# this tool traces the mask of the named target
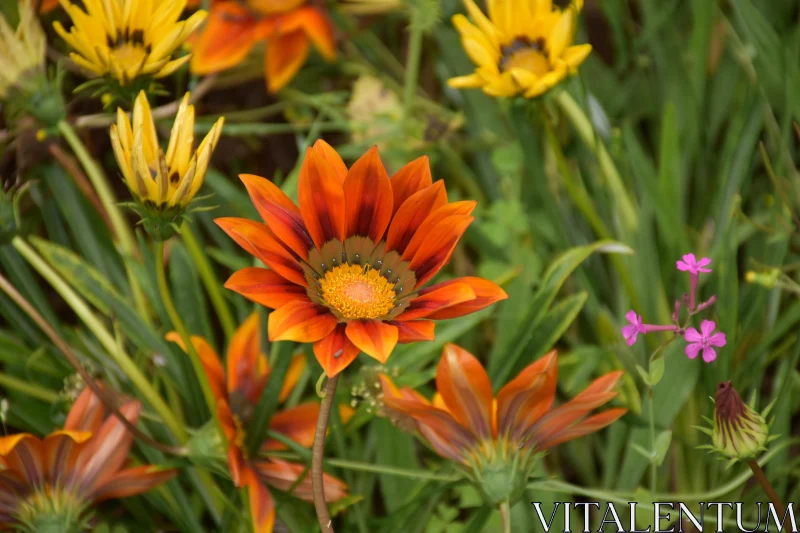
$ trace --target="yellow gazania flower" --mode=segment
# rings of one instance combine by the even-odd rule
[[[162,210],[175,208],[181,211],[191,201],[201,186],[212,154],[221,133],[224,118],[220,117],[195,151],[193,151],[194,133],[194,106],[189,104],[189,92],[184,96],[175,119],[166,153],[159,146],[155,125],[145,93],[141,91],[136,98],[133,111],[133,127],[125,112],[118,108],[117,115],[117,124],[111,126],[110,134],[115,156],[125,180],[133,195],[145,206]]]
[[[0,67],[0,98],[5,98],[10,88],[18,83],[25,74],[37,70],[41,71],[44,64],[46,44],[45,35],[38,21],[37,16],[29,0],[21,0],[19,4],[19,12],[20,20],[15,32],[11,28],[4,16],[0,15]]]
[[[120,85],[128,85],[136,78],[142,76],[162,77],[170,75],[191,58],[187,56],[171,60],[172,54],[202,22],[207,12],[200,10],[184,21],[178,21],[186,4],[186,0],[82,0],[85,10],[68,0],[59,0],[72,20],[73,25],[68,33],[59,21],[54,23],[55,29],[74,50],[70,55],[71,59],[82,68],[102,76],[108,75],[119,81]]]
[[[472,0],[463,0],[472,23],[464,15],[458,14],[453,17],[453,23],[460,34],[465,51],[477,66],[473,74],[449,79],[449,86],[457,88],[480,88],[491,96],[512,96],[522,93],[527,98],[533,98],[544,93],[576,70],[591,52],[591,44],[571,45],[575,31],[577,14],[583,6],[583,0],[577,0],[562,12],[558,7],[552,5],[552,0],[488,0],[488,19]]]

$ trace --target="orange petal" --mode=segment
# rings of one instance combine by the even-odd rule
[[[392,216],[393,195],[388,176],[381,161],[377,148],[373,147],[354,164],[347,175],[343,186],[345,197],[346,237],[361,236],[367,237],[376,243],[382,239]]]
[[[420,290],[418,296],[413,298],[407,308],[397,317],[397,321],[407,321],[429,316],[436,311],[454,305],[473,300],[475,299],[475,294],[469,284],[457,282],[445,282]]]
[[[39,7],[39,13],[45,14],[51,11],[56,8],[59,4],[59,0],[43,0]]]
[[[303,287],[307,286],[303,271],[296,258],[278,239],[272,231],[266,225],[252,220],[237,218],[216,218],[215,223],[222,229],[238,244],[249,253],[263,262],[277,273],[288,280]]]
[[[316,423],[320,407],[318,402],[306,402],[297,406],[277,412],[273,416],[270,421],[270,430],[282,434],[296,442],[301,446],[308,448],[312,446],[315,433]],[[287,448],[278,441],[270,440],[265,443],[266,450],[278,450]]]
[[[255,462],[253,467],[262,481],[284,492],[294,487],[291,495],[307,501],[313,501],[313,493],[310,472],[305,465],[290,463],[280,460],[274,459]],[[328,474],[323,474],[323,482],[325,501],[331,503],[347,496],[347,485],[342,481]]]
[[[252,524],[254,533],[273,533],[275,517],[275,508],[273,499],[269,491],[258,478],[255,472],[248,468],[246,479]]]
[[[247,0],[247,7],[261,14],[269,15],[286,13],[296,9],[303,4],[305,0]]]
[[[3,470],[7,470],[14,473],[30,487],[42,487],[45,481],[44,474],[45,466],[42,455],[42,441],[33,435],[25,433],[2,437],[0,437],[0,464]]]
[[[102,426],[89,442],[84,446],[76,460],[76,469],[79,473],[82,485],[88,487],[101,484],[114,477],[127,460],[129,452],[133,442],[133,436],[116,416],[111,416],[105,420]],[[120,408],[120,413],[133,424],[137,423],[141,407],[140,401],[131,401]]]
[[[398,328],[398,343],[406,343],[422,341],[429,341],[435,338],[434,334],[435,324],[432,320],[414,320],[410,321],[389,321],[388,323]]]
[[[249,469],[247,462],[244,457],[242,449],[235,445],[230,445],[227,452],[227,456],[229,469],[234,486],[240,488],[247,483],[247,476]]]
[[[198,336],[191,336],[190,339],[200,359],[215,398],[220,399],[227,399],[227,391],[225,381],[225,372],[218,356],[214,348],[210,346],[206,340]],[[166,340],[173,342],[179,345],[184,352],[187,352],[185,344],[178,332],[172,331],[165,336]]]
[[[438,208],[430,214],[420,226],[409,243],[402,255],[403,261],[411,261],[425,239],[442,220],[454,215],[470,215],[477,204],[473,201],[460,201],[450,203]]]
[[[405,165],[392,176],[390,180],[393,192],[393,199],[394,213],[396,213],[407,199],[416,193],[433,185],[428,156],[422,156]]]
[[[286,279],[272,270],[256,267],[248,267],[235,272],[226,282],[224,287],[234,291],[248,299],[271,309],[275,309],[295,300],[306,298],[306,289]]]
[[[507,299],[508,297],[504,290],[495,283],[485,279],[476,277],[463,277],[436,284],[439,286],[450,283],[466,283],[471,287],[475,295],[475,298],[461,303],[455,304],[429,314],[427,318],[439,320],[455,318],[470,314],[480,310],[498,301]]]
[[[306,34],[300,29],[292,32],[274,36],[269,39],[265,56],[265,68],[268,90],[272,93],[276,93],[291,81],[306,61],[309,50],[309,40]]]
[[[606,427],[620,418],[627,413],[627,409],[619,408],[614,408],[589,417],[570,428],[561,432],[552,439],[543,441],[538,444],[543,450],[557,445],[595,432]]]
[[[105,482],[97,486],[89,495],[89,500],[95,503],[106,500],[133,496],[144,493],[176,476],[178,470],[172,469],[163,469],[150,465],[142,465],[117,472]]]
[[[314,343],[313,348],[314,354],[317,360],[324,370],[329,378],[335,376],[345,368],[351,364],[353,360],[357,357],[360,351],[348,338],[346,334],[346,324],[340,322],[331,333],[319,341]]]
[[[251,404],[256,404],[260,398],[266,383],[267,375],[267,360],[261,349],[261,339],[258,314],[254,311],[236,331],[232,337],[227,351],[228,389],[229,393],[240,392]]]
[[[378,378],[381,386],[384,397],[388,397],[398,399],[404,399],[413,402],[417,402],[423,406],[430,406],[431,404],[426,398],[416,391],[408,387],[399,388],[389,377],[384,374],[379,374]]]
[[[321,249],[326,242],[335,239],[344,242],[345,220],[344,212],[345,204],[343,182],[339,175],[328,163],[326,158],[317,156],[317,151],[309,147],[300,170],[298,188],[299,207],[307,228],[317,248]]]
[[[445,347],[437,369],[436,379],[437,389],[442,396],[449,410],[459,422],[481,438],[490,438],[492,434],[491,418],[493,397],[491,385],[488,375],[479,361],[471,354],[462,348],[449,342]]]
[[[317,342],[332,332],[336,326],[337,322],[335,318],[326,307],[315,304],[308,300],[295,300],[270,313],[268,323],[269,337],[270,341],[276,341],[287,340],[299,342]]]
[[[282,388],[279,394],[279,401],[281,402],[285,401],[288,396],[298,383],[300,378],[304,371],[306,366],[306,358],[304,354],[299,354],[293,356],[286,374]]]
[[[308,251],[313,247],[313,242],[305,227],[300,211],[291,200],[275,185],[267,179],[253,175],[243,174],[239,177],[244,183],[253,202],[261,217],[280,242],[304,260],[308,260]]]
[[[343,184],[343,183],[348,171],[347,167],[337,152],[328,143],[321,139],[318,139],[312,147],[318,158],[324,158],[327,162],[335,174],[335,178],[339,184]]]
[[[447,196],[443,181],[439,181],[432,185],[415,193],[405,201],[396,212],[389,227],[386,243],[387,250],[395,250],[402,255],[416,232],[425,220],[434,210],[447,204]]]
[[[332,61],[335,57],[335,50],[334,29],[330,20],[323,10],[313,6],[305,6],[274,18],[274,32],[284,35],[290,33],[301,31],[327,61]]]
[[[369,320],[362,321],[352,321],[348,323],[345,331],[348,338],[356,347],[368,355],[383,363],[387,360],[397,343],[399,334],[397,327],[379,321]]]
[[[230,68],[240,63],[248,54],[256,42],[263,38],[263,28],[259,21],[246,6],[237,2],[215,2],[211,9],[206,21],[205,26],[197,36],[192,45],[192,57],[190,61],[190,70],[196,74],[208,74]]]
[[[474,217],[466,215],[454,215],[444,219],[435,226],[423,241],[411,262],[409,268],[414,271],[417,282],[417,286],[421,286],[429,280],[448,262],[455,247],[463,234],[474,219]]]
[[[64,430],[96,432],[102,424],[105,412],[105,409],[99,397],[92,391],[90,387],[86,386],[82,391],[71,408],[64,425]]]
[[[502,436],[511,435],[513,439],[518,439],[545,413],[549,410],[554,402],[557,384],[557,364],[556,351],[554,350],[526,367],[520,374],[501,389],[497,397],[498,408],[497,415],[498,434]]]
[[[92,433],[85,431],[74,431],[60,430],[52,433],[45,438],[42,445],[42,454],[44,462],[44,471],[51,486],[57,486],[72,477],[75,460],[84,443],[91,438]]]

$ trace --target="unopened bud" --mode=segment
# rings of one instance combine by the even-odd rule
[[[733,459],[748,459],[754,457],[760,452],[766,450],[765,446],[769,437],[769,429],[764,417],[743,402],[739,394],[728,381],[718,384],[715,401],[715,412],[713,432],[713,448],[726,457]]]
[[[711,306],[715,303],[717,299],[716,295],[712,295],[708,300],[702,303],[698,306],[697,311],[701,311]]]

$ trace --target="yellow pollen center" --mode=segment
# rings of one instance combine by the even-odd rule
[[[526,37],[518,37],[506,45],[501,47],[502,54],[502,58],[499,65],[502,71],[508,71],[512,69],[520,69],[534,73],[538,78],[549,72],[551,68],[545,49],[545,43],[541,40],[533,41]]]
[[[112,52],[120,65],[127,71],[139,66],[145,58],[149,55],[143,46],[127,42],[112,50]]]
[[[322,300],[345,318],[350,319],[372,319],[384,316],[393,309],[396,294],[391,283],[378,271],[368,266],[354,265],[340,265],[327,272],[323,278],[319,280]]]

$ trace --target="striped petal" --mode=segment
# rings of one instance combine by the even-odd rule
[[[45,482],[44,473],[45,465],[42,459],[42,441],[29,433],[22,433],[0,438],[0,458],[5,469],[18,475],[30,488],[42,488]]]
[[[447,196],[443,181],[439,181],[424,189],[418,191],[404,201],[393,217],[388,232],[386,242],[387,250],[394,250],[402,255],[408,245],[419,228],[433,211],[447,204]]]
[[[256,462],[253,467],[260,479],[265,483],[281,491],[286,492],[293,488],[291,495],[306,501],[313,501],[312,481],[309,470],[305,465],[290,463],[274,459],[273,460]],[[325,501],[329,503],[335,502],[347,496],[347,485],[336,477],[323,473],[323,480]]]
[[[418,287],[424,284],[434,276],[448,261],[460,238],[474,219],[474,217],[466,215],[454,215],[444,219],[432,228],[431,232],[425,237],[410,263],[409,267],[415,274]]]
[[[438,320],[455,318],[471,314],[508,297],[504,290],[494,283],[486,279],[475,277],[463,277],[437,284],[436,287],[440,287],[446,284],[452,284],[463,283],[469,285],[475,296],[473,299],[451,305],[428,315],[428,318]]]
[[[368,237],[374,242],[378,243],[382,239],[391,219],[393,211],[393,196],[392,187],[385,169],[380,159],[377,148],[373,147],[356,162],[349,171],[343,185],[345,199],[346,237],[359,236]]]
[[[253,532],[256,533],[273,533],[275,518],[275,507],[273,499],[268,489],[264,485],[253,470],[248,468],[245,478],[251,515]]]
[[[457,282],[445,282],[420,290],[417,296],[412,299],[409,305],[404,312],[397,317],[397,321],[407,321],[430,316],[433,313],[444,308],[464,302],[470,301],[475,299],[475,294],[469,284]]]
[[[422,156],[405,165],[392,176],[390,182],[393,193],[393,212],[396,213],[407,199],[416,193],[432,185],[432,178],[428,156]]]
[[[307,228],[317,248],[321,249],[324,244],[332,239],[345,240],[345,201],[343,187],[343,179],[338,172],[332,168],[325,157],[319,157],[313,148],[308,148],[300,171],[298,187],[298,194],[300,210]]]
[[[84,431],[93,433],[97,431],[102,424],[105,412],[105,409],[99,397],[92,391],[90,387],[86,386],[81,392],[71,408],[64,425],[64,429],[70,431]]]
[[[429,341],[435,338],[434,332],[435,328],[435,323],[430,320],[414,320],[410,321],[389,321],[388,323],[398,328],[398,344],[422,341]]]
[[[225,283],[224,287],[234,291],[248,299],[272,309],[276,309],[292,301],[300,299],[306,299],[306,289],[286,279],[273,270],[255,267],[248,267],[235,272]]]
[[[554,350],[528,366],[515,378],[501,389],[497,397],[498,408],[497,413],[497,423],[499,436],[511,436],[516,439],[520,438],[541,416],[549,410],[554,402],[557,384],[557,364],[556,351]]]
[[[261,339],[258,313],[253,312],[235,332],[231,339],[227,352],[227,386],[230,393],[239,392],[252,404],[256,404],[260,398],[267,380],[267,360],[261,349]]]
[[[270,341],[288,340],[298,342],[316,342],[327,336],[336,328],[337,322],[335,318],[326,307],[315,304],[308,300],[295,300],[270,313],[268,323],[269,337]]]
[[[480,362],[471,354],[455,344],[448,343],[445,347],[437,369],[436,380],[437,388],[449,410],[460,423],[469,429],[477,436],[483,438],[490,438],[492,434],[492,407],[493,397],[491,383],[487,374]]]
[[[329,378],[334,376],[352,363],[361,351],[348,339],[346,332],[346,324],[340,322],[331,333],[322,339],[314,343],[313,348],[314,353],[317,360],[324,370]]]
[[[76,461],[77,474],[74,481],[85,488],[99,486],[115,476],[125,462],[133,442],[133,436],[122,423],[114,416],[106,419],[99,430],[81,451]],[[140,401],[131,401],[120,408],[120,413],[132,423],[136,424],[141,408]]]
[[[150,465],[143,465],[118,471],[109,479],[95,488],[90,494],[90,499],[94,502],[133,496],[144,493],[176,476],[178,470],[172,469],[164,469]]]
[[[420,226],[406,248],[402,255],[403,261],[411,261],[427,235],[429,235],[436,225],[449,216],[458,215],[470,215],[474,209],[477,203],[473,201],[459,201],[447,204],[434,210],[424,221]]]
[[[396,327],[383,322],[372,320],[365,320],[363,321],[352,321],[347,324],[345,332],[349,340],[359,349],[383,364],[387,360],[397,343],[399,334]]]

